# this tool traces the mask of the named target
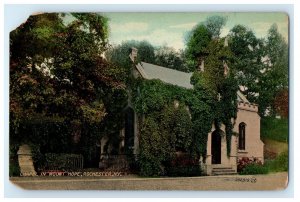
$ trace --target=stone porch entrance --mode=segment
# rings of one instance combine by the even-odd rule
[[[236,174],[237,172],[237,140],[236,136],[232,136],[231,141],[231,151],[229,156],[227,156],[227,148],[225,131],[225,127],[223,124],[220,130],[216,130],[214,126],[213,126],[211,131],[208,135],[207,148],[207,153],[205,161],[202,165],[202,167],[204,171],[207,175],[217,175]]]

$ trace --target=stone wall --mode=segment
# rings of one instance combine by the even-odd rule
[[[245,133],[245,150],[238,150],[238,156],[239,158],[246,157],[253,158],[253,157],[257,158],[263,162],[264,160],[263,152],[264,148],[264,143],[261,141],[260,136],[260,117],[257,112],[258,110],[257,106],[241,102],[238,106],[238,109],[236,122],[234,126],[234,132],[239,133],[239,124],[243,122],[246,124]]]

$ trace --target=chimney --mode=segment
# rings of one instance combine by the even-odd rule
[[[137,49],[133,47],[131,48],[131,52],[129,56],[132,62],[135,62],[136,61],[138,49]]]

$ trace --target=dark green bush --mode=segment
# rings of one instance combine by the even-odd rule
[[[159,160],[151,159],[140,159],[140,175],[143,176],[150,176],[155,177],[163,175],[163,171],[164,172]]]
[[[39,171],[41,167],[42,168],[45,163],[45,158],[43,154],[41,153],[40,149],[40,145],[30,143],[29,145],[31,150],[33,162],[35,170],[38,171]]]
[[[242,175],[248,175],[263,174],[267,174],[269,172],[267,167],[265,167],[265,166],[253,163],[254,164],[249,164],[244,167],[240,173]]]
[[[182,177],[201,176],[202,174],[202,172],[199,164],[199,160],[195,157],[194,157],[187,153],[176,153],[178,154],[174,157],[166,168],[166,175],[172,177]]]
[[[10,177],[15,176],[20,176],[20,168],[18,162],[18,157],[17,153],[19,146],[18,144],[11,144],[9,150],[9,175]]]
[[[11,161],[9,165],[9,175],[10,177],[15,176],[20,176],[20,168],[18,164],[19,163],[14,161],[14,162]]]

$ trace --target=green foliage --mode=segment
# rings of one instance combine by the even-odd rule
[[[84,120],[87,122],[92,123],[97,123],[101,122],[103,118],[105,115],[105,109],[103,104],[99,103],[93,103],[93,105],[82,105],[81,108]]]
[[[168,176],[177,177],[181,176],[181,177],[200,176],[202,175],[202,172],[199,163],[198,159],[186,153],[177,153],[179,154],[175,156],[166,168],[166,175]]]
[[[264,49],[263,40],[256,38],[252,30],[249,29],[242,25],[235,25],[231,30],[228,36],[229,40],[228,44],[230,49],[233,54],[234,59],[232,65],[229,67],[237,72],[237,78],[239,85],[245,87],[240,89],[244,95],[245,95],[250,102],[257,102],[257,95],[256,95],[259,91],[259,84],[257,81],[261,79],[263,73],[261,73],[265,66],[262,60],[264,56],[263,53]]]
[[[189,72],[190,70],[188,66],[184,60],[185,58],[184,52],[182,50],[178,52],[173,48],[165,46],[157,48],[156,47],[155,54],[155,64],[158,65],[173,69],[185,72]]]
[[[190,69],[190,70],[194,70],[198,69],[202,62],[205,61],[206,63],[206,56],[210,54],[208,50],[214,48],[214,44],[210,44],[213,46],[209,48],[209,44],[213,41],[215,41],[219,39],[220,33],[222,28],[225,24],[227,20],[226,18],[219,16],[209,16],[205,21],[200,23],[194,27],[192,31],[187,35],[186,41],[187,41],[186,45],[187,47],[185,51],[186,53],[186,57],[187,61],[186,62]],[[217,53],[219,52],[215,52],[213,53]]]
[[[144,114],[145,117],[141,131],[140,149],[139,160],[141,170],[141,174],[147,176],[153,176],[160,175],[164,173],[164,168],[167,164],[173,157],[176,151],[192,152],[191,147],[193,140],[192,126],[192,122],[189,114],[187,110],[183,105],[179,105],[178,107],[174,106],[174,102],[165,102],[160,109],[156,108],[155,109]],[[154,103],[148,101],[147,109],[149,109],[148,107]],[[157,84],[160,81],[151,81]],[[157,108],[157,105],[153,106]],[[139,107],[138,105],[135,107]]]
[[[288,155],[288,151],[285,151],[280,154],[274,159],[270,160],[266,160],[263,165],[260,161],[254,160],[247,158],[240,159],[238,163],[238,170],[242,175],[259,174],[266,174],[272,172],[284,172],[288,171],[288,161],[289,163]]]
[[[226,125],[228,137],[228,142],[230,142],[232,127],[231,122],[227,121],[236,116],[236,87],[232,85],[235,80],[230,77],[226,78],[224,84],[221,89],[227,101],[216,103],[216,98],[210,89],[202,85],[203,75],[195,73],[193,77],[195,84],[195,89],[186,89],[176,86],[166,84],[158,80],[153,80],[137,81],[136,89],[138,89],[134,95],[133,100],[134,107],[137,112],[146,116],[143,122],[143,128],[141,132],[140,153],[140,164],[142,175],[150,175],[148,171],[155,167],[155,175],[164,172],[164,164],[170,160],[176,151],[183,151],[189,153],[197,158],[201,155],[205,157],[206,153],[207,136],[214,119],[218,118]],[[174,108],[174,101],[180,103],[178,108]],[[188,110],[184,106],[188,106]],[[217,106],[219,109],[217,114]]]
[[[244,169],[239,173],[242,175],[250,175],[263,174],[267,174],[269,172],[267,168],[265,166],[257,164],[250,164],[246,165]]]
[[[141,155],[139,160],[140,168],[140,174],[141,176],[145,176],[147,177],[152,176],[154,177],[163,175],[163,171],[159,159],[153,158],[145,157]]]
[[[208,119],[213,123],[214,121],[216,129],[219,129],[221,122],[225,125],[226,129],[227,155],[230,156],[231,146],[231,141],[232,131],[233,127],[232,118],[236,119],[237,109],[236,93],[238,89],[237,80],[236,82],[234,71],[230,71],[227,75],[224,75],[224,61],[230,66],[231,54],[229,48],[223,46],[224,40],[212,40],[208,45],[206,49],[208,54],[205,58],[205,67],[204,72],[195,72],[190,81],[194,84],[196,91],[202,89],[202,93],[210,94],[210,99],[207,99],[206,102],[214,110],[210,112],[212,117]],[[208,140],[204,132],[201,136],[204,142]],[[205,130],[208,131],[209,129]]]
[[[124,70],[106,61],[101,56],[108,47],[108,28],[107,19],[100,15],[93,13],[75,13],[65,14],[52,13],[30,16],[25,23],[10,33],[10,139],[12,144],[23,142],[39,145],[43,153],[52,151],[59,152],[83,152],[87,160],[91,155],[91,151],[95,146],[95,139],[100,139],[103,134],[116,135],[122,126],[122,109],[127,103],[127,94],[125,90],[128,73]],[[64,15],[71,15],[73,19],[69,24],[64,22]],[[93,142],[87,139],[93,137]]]
[[[226,78],[227,78],[224,74],[224,63],[226,62],[228,66],[230,66],[231,54],[231,50],[230,52],[229,48],[224,46],[224,39],[220,40],[212,40],[208,45],[207,49],[206,49],[208,54],[205,58],[205,65],[204,69],[203,76],[206,81],[206,83],[210,89],[213,93],[218,93],[222,87],[223,83],[224,83]],[[230,73],[233,77],[234,72],[230,72]]]
[[[12,177],[16,176],[16,177],[20,176],[20,168],[18,164],[18,162],[14,161],[10,161],[9,166],[9,176]]]
[[[289,132],[289,128],[288,119],[284,118],[279,119],[272,117],[263,117],[261,120],[261,136],[262,138],[266,138],[282,142],[287,142],[288,140]]]
[[[206,54],[207,56],[207,52],[206,49],[211,39],[211,34],[208,30],[203,24],[199,24],[191,31],[187,39],[187,46],[186,51],[188,62],[193,68],[192,70],[195,70],[201,63],[201,61]]]
[[[288,153],[287,151],[285,152],[283,152],[276,157],[276,158],[272,160],[266,161],[264,165],[269,171],[270,172],[284,172],[288,171],[288,164],[289,160]]]
[[[259,112],[261,116],[264,116],[267,108],[271,115],[275,115],[276,113],[274,102],[277,94],[288,86],[288,47],[282,36],[278,32],[277,27],[274,23],[270,28],[266,39],[258,39],[250,29],[242,25],[237,25],[232,28],[229,34],[229,47],[233,54],[233,62],[230,67],[237,72],[237,78],[239,86],[242,86],[241,90],[250,102],[256,102],[259,106]]]
[[[43,160],[45,160],[43,155],[40,150],[40,146],[37,144],[29,144],[29,146],[31,150],[32,157],[33,163],[34,166],[36,171],[40,169],[39,168],[43,165],[45,161]]]
[[[103,48],[107,46],[108,42],[108,31],[109,33],[108,26],[108,19],[98,14],[94,13],[72,13],[70,14],[79,20],[75,23],[77,23],[83,26],[83,28],[89,30],[88,32],[93,36],[99,48],[103,47]],[[101,52],[105,50],[106,49],[102,49]]]
[[[143,126],[141,130],[140,149],[139,159],[140,169],[140,174],[144,176],[158,176],[163,173],[162,162],[167,160],[174,151],[172,151],[171,145],[168,141],[174,141],[166,131],[160,129],[159,121],[157,116],[153,115],[145,118]]]
[[[117,65],[118,67],[122,68],[122,66],[126,65],[126,69],[131,67],[131,62],[128,58],[132,48],[136,48],[138,49],[137,60],[139,62],[141,61],[149,63],[155,63],[155,49],[149,42],[145,41],[139,41],[129,40],[131,41],[126,41],[124,42],[120,45],[113,47],[106,52],[106,58],[111,62]]]
[[[18,157],[17,152],[19,148],[19,145],[15,144],[16,145],[11,145],[9,149],[9,176],[11,177],[16,176],[20,176],[20,169],[18,161]]]
[[[233,126],[232,119],[236,119],[237,109],[236,93],[238,89],[237,71],[237,68],[230,68],[236,61],[237,57],[233,57],[235,53],[226,45],[225,39],[219,38],[221,28],[226,24],[226,18],[219,16],[212,16],[207,18],[205,22],[200,24],[192,30],[188,39],[186,52],[193,64],[196,64],[195,69],[199,70],[200,65],[204,62],[204,66],[201,67],[203,72],[195,71],[191,79],[191,82],[194,86],[195,90],[202,94],[207,94],[210,98],[205,100],[211,109],[206,107],[207,111],[206,112],[207,120],[214,122],[217,130],[218,130],[222,122],[225,126],[225,130],[227,146],[227,155],[230,155],[231,147],[231,139]],[[199,142],[207,142],[207,134],[208,128],[201,133],[201,135],[196,138]],[[202,131],[198,127],[200,120],[203,121],[201,116],[198,116],[194,131]],[[206,154],[205,147],[203,147],[201,153]],[[227,73],[225,76],[225,71],[228,66],[231,70],[227,69]],[[238,41],[234,44],[240,45]]]
[[[259,98],[258,103],[260,107],[260,114],[264,115],[265,110],[268,109],[271,115],[275,115],[277,113],[274,105],[276,96],[279,92],[287,88],[288,88],[288,80],[289,58],[288,45],[282,36],[278,31],[277,25],[275,24],[270,27],[266,41],[265,50],[264,56],[265,55],[267,59],[265,63],[266,63],[265,70],[263,76],[259,82],[260,89],[259,90]]]
[[[226,24],[227,20],[227,18],[220,16],[218,16],[214,15],[216,16],[211,16],[207,17],[204,23],[207,29],[210,33],[213,39],[214,38],[219,38],[220,36],[222,27]]]

